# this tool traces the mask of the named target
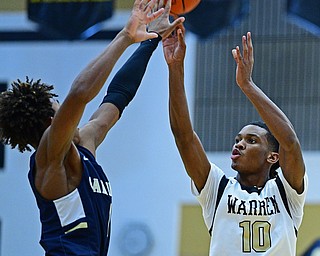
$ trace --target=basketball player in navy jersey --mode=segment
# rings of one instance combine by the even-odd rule
[[[250,33],[242,37],[243,54],[238,46],[231,51],[237,65],[236,80],[239,87],[255,108],[264,122],[254,122],[243,127],[236,136],[231,155],[232,167],[237,173],[235,177],[227,178],[221,169],[209,161],[200,140],[193,129],[189,114],[184,86],[184,61],[186,49],[184,38],[184,30],[182,26],[174,34],[163,41],[164,54],[169,70],[169,109],[171,128],[180,154],[186,170],[192,181],[192,192],[197,198],[202,208],[204,221],[211,237],[210,256],[217,255],[274,255],[294,256],[296,251],[297,231],[301,223],[307,188],[307,178],[299,141],[291,123],[285,115],[252,80],[253,59],[253,47]],[[280,166],[282,170],[275,171]]]
[[[68,94],[61,105],[53,99],[56,95],[52,92],[53,86],[27,79],[24,83],[18,80],[12,84],[12,88],[2,93],[0,97],[0,112],[1,140],[22,152],[34,148],[35,150],[30,159],[30,169],[28,177],[39,208],[42,227],[42,231],[40,243],[44,249],[47,255],[66,256],[103,256],[107,255],[109,244],[112,195],[109,180],[95,158],[97,148],[102,142],[108,132],[118,120],[124,109],[133,98],[139,86],[145,72],[149,60],[159,41],[169,35],[177,25],[183,22],[184,17],[169,23],[170,0],[162,9],[163,1],[136,0],[130,17],[126,25],[110,43],[106,49],[82,71],[74,81]],[[107,93],[98,109],[92,116],[89,122],[81,128],[77,128],[86,106],[100,91],[116,62],[128,46],[143,41],[130,58],[117,73],[109,85]]]

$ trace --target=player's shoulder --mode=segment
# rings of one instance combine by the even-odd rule
[[[215,164],[211,162],[210,163],[210,171],[209,175],[216,176],[214,177],[220,178],[225,175],[224,171],[219,167]]]
[[[232,177],[227,177],[224,171],[219,167],[215,164],[211,162],[210,161],[211,167],[208,177],[207,183],[212,183],[210,184],[214,186],[215,187],[221,186],[218,184],[223,183],[224,185],[223,184],[224,188],[228,182],[228,181],[232,179]]]

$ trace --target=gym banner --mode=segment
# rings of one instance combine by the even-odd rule
[[[101,28],[101,22],[106,20],[112,16],[113,12],[113,0],[28,0],[27,4],[28,18],[32,21],[36,22],[39,26],[39,29],[42,33],[51,38],[55,38],[71,40],[80,39],[85,39],[98,32]]]

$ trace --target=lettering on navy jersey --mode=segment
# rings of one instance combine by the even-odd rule
[[[246,215],[265,216],[276,214],[280,212],[276,198],[274,194],[272,197],[267,197],[262,200],[241,200],[236,197],[232,195],[228,195],[228,209],[227,213],[230,214]]]
[[[96,178],[89,177],[89,184],[90,184],[93,191],[93,192],[98,193],[104,194],[107,195],[112,196],[111,188],[109,182],[105,182]]]

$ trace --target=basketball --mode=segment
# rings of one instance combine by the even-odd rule
[[[172,0],[170,14],[173,15],[180,15],[185,14],[191,11],[197,7],[201,0]]]

